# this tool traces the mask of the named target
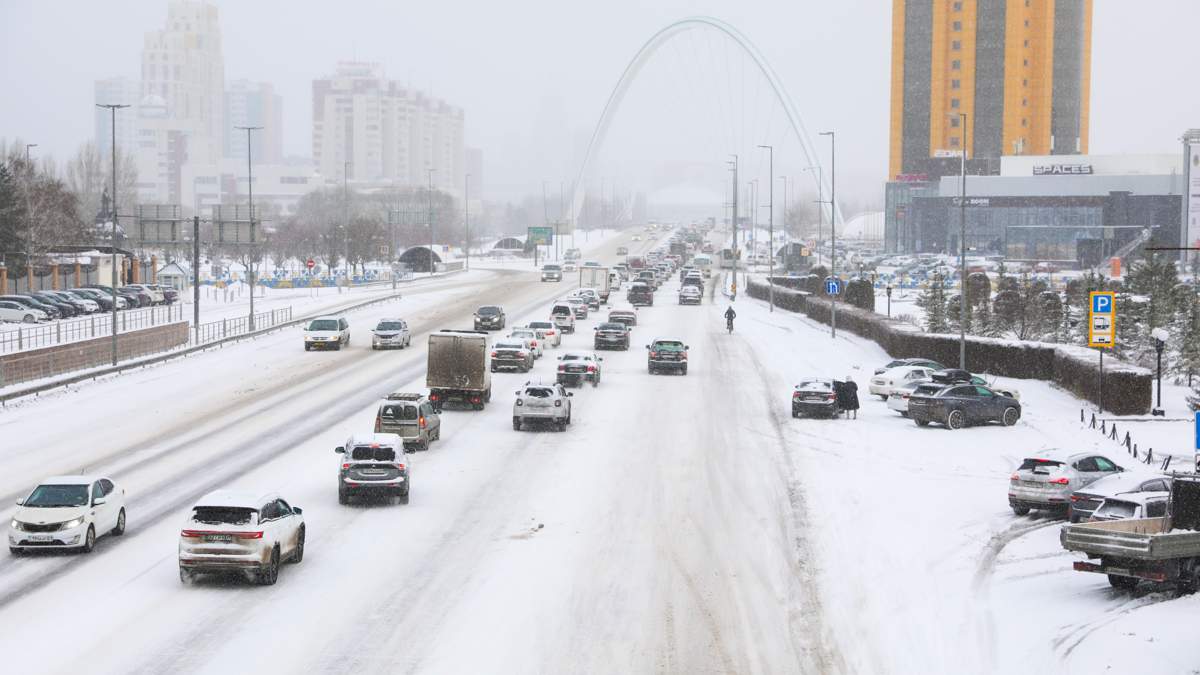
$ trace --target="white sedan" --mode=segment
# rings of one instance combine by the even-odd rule
[[[284,562],[300,563],[303,559],[305,542],[305,525],[301,509],[293,507],[277,494],[267,494],[262,496],[218,489],[201,498],[194,506],[181,532],[178,547],[178,559],[181,582],[186,583],[198,573],[237,572],[262,585],[272,585],[277,581],[280,565]]]
[[[26,307],[16,302],[10,301],[0,301],[0,321],[5,321],[19,323],[30,323],[48,321],[48,316],[41,310]]]
[[[533,352],[535,359],[543,356],[544,352],[544,339],[539,339],[538,330],[531,328],[517,327],[512,329],[508,337],[515,339],[523,339],[527,341],[532,352]]]
[[[96,476],[72,475],[47,478],[26,497],[17,502],[18,508],[10,524],[9,535],[9,552],[16,555],[26,550],[53,548],[78,549],[86,553],[94,549],[97,538],[106,534],[121,536],[126,529],[125,491],[117,486],[108,478]]]
[[[930,380],[934,371],[929,368],[918,366],[899,366],[875,375],[869,381],[869,393],[877,396],[886,401],[894,389],[911,382]]]

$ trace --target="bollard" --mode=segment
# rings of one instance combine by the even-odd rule
[[[56,338],[55,342],[60,344],[62,342],[61,331],[61,326],[62,326],[61,322],[56,322],[55,326],[56,328]]]
[[[18,341],[17,339],[18,345],[18,350],[23,349],[23,329],[18,327]]]
[[[1172,459],[1172,455],[1168,455],[1165,459],[1161,467],[1161,471],[1166,472],[1167,471]]]
[[[1110,437],[1111,440],[1116,440],[1117,436],[1117,430],[1115,422],[1114,423],[1111,428]]]
[[[1083,408],[1081,408],[1080,413],[1080,420],[1081,424],[1085,423],[1085,413]]]
[[[1153,457],[1153,449],[1149,448],[1146,455],[1146,459],[1145,463],[1148,464],[1152,463]]]
[[[90,316],[90,337],[95,337],[95,315]]]
[[[1102,434],[1103,434],[1107,435],[1106,426],[1106,421],[1102,420],[1101,423],[1100,429]]]
[[[1132,454],[1133,458],[1138,458],[1138,447],[1136,443],[1135,443],[1133,447]]]
[[[1130,432],[1127,431],[1125,435],[1124,444],[1128,451],[1131,447],[1131,442],[1132,444]]]
[[[222,317],[222,338],[226,338],[226,319]]]
[[[1096,418],[1094,412],[1091,417],[1090,426],[1090,428],[1095,429],[1096,427]]]

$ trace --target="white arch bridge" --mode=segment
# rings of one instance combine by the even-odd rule
[[[759,72],[767,82],[783,112],[809,166],[822,166],[799,112],[783,84],[767,60],[753,43],[732,25],[713,17],[695,16],[678,20],[659,30],[646,41],[630,61],[610,93],[590,140],[572,190],[571,223],[577,222],[586,194],[585,181],[592,162],[598,150],[603,144],[609,128],[630,86],[636,79],[639,72],[663,45],[682,33],[695,30],[710,30],[733,42],[756,65]],[[828,197],[829,173],[823,169],[812,173],[813,185]],[[820,207],[833,222],[841,223],[843,219],[840,207],[826,203]]]

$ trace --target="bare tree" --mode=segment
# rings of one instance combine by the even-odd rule
[[[112,163],[92,141],[80,146],[66,165],[66,182],[69,190],[77,196],[80,220],[87,222],[96,217],[101,207],[101,195],[112,188]],[[117,179],[118,205],[123,215],[133,213],[137,202],[137,169],[135,159],[131,153],[124,153],[117,149]]]

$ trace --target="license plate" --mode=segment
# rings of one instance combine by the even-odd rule
[[[30,541],[41,542],[51,541],[52,537],[49,535],[30,535],[29,537]]]
[[[205,535],[204,539],[206,542],[219,543],[227,543],[232,541],[232,535]]]
[[[1104,573],[1126,576],[1130,576],[1130,570],[1125,568],[1110,567],[1104,569]]]

